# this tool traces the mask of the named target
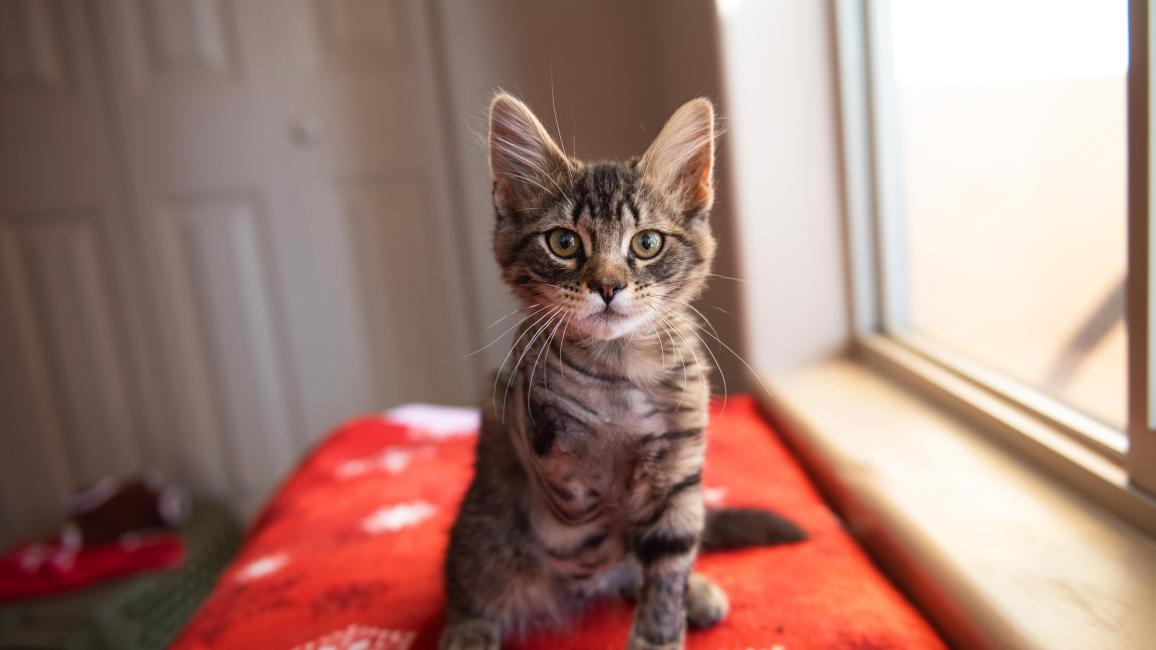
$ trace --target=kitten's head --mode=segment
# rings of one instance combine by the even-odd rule
[[[707,219],[713,200],[714,114],[710,101],[699,98],[678,108],[643,156],[624,162],[588,163],[568,158],[525,104],[508,94],[499,94],[490,105],[489,151],[495,213],[494,250],[505,280],[528,307],[542,308],[540,313],[566,319],[567,328],[601,340],[615,339],[648,324],[671,318],[667,312],[682,312],[703,288],[716,247]]]

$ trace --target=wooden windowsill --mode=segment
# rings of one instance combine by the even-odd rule
[[[764,377],[773,394],[765,400],[773,417],[853,532],[955,646],[971,648],[1150,648],[1156,637],[1156,543],[977,432],[973,426],[858,361],[839,358]]]

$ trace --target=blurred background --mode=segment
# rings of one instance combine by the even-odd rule
[[[730,393],[751,389],[747,364],[765,372],[843,351],[851,331],[833,5],[811,0],[468,1],[464,0],[0,0],[0,542],[52,530],[68,493],[103,476],[155,470],[247,518],[311,443],[343,419],[412,401],[472,405],[488,390],[485,378],[506,353],[504,318],[514,309],[489,250],[492,220],[484,142],[486,101],[498,87],[524,98],[572,153],[584,159],[620,158],[641,153],[677,105],[702,94],[718,102],[723,125],[714,226],[720,245],[715,278],[700,307],[735,353],[713,345]],[[881,145],[900,159],[909,329],[1070,404],[1115,428],[1124,420],[1123,276],[1125,263],[1124,75],[1127,68],[1126,3],[1122,0],[1048,3],[1050,37],[1023,38],[1038,26],[1042,3],[894,1],[889,32],[896,139]]]

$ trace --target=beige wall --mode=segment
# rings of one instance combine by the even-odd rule
[[[825,2],[727,0],[719,3],[730,128],[728,136],[729,161],[732,171],[728,180],[734,214],[740,275],[750,280],[739,284],[746,323],[745,343],[752,364],[763,372],[812,360],[842,350],[850,333],[843,248],[842,205],[837,98],[831,6]]]

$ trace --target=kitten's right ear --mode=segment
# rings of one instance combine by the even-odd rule
[[[639,164],[645,175],[656,188],[673,199],[678,210],[687,213],[701,213],[710,209],[714,199],[713,177],[715,133],[713,104],[705,98],[697,98],[681,106],[668,121],[641,159]]]
[[[541,123],[524,103],[509,94],[500,93],[491,101],[489,125],[489,157],[495,207],[502,211],[537,204],[542,198],[560,193],[560,179],[568,170],[570,163]]]

